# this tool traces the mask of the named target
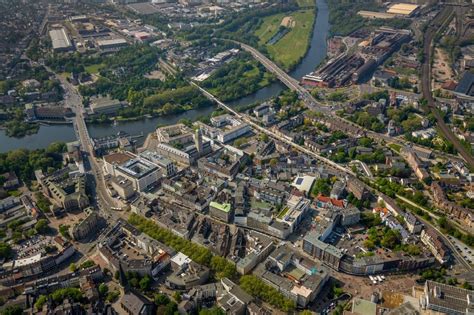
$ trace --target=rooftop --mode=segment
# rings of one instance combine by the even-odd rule
[[[474,296],[474,290],[468,290],[457,287],[428,280],[425,284],[425,297],[427,300],[428,304],[445,310],[449,313],[456,314],[463,314],[473,312],[474,305],[472,303]]]
[[[220,203],[213,201],[210,203],[210,207],[212,207],[227,213],[231,211],[231,204],[229,203]]]
[[[134,157],[131,153],[125,152],[117,152],[119,153],[114,153],[107,155],[103,157],[106,162],[112,164],[120,165],[134,158]]]

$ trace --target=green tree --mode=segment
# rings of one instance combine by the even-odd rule
[[[225,315],[226,313],[220,308],[216,306],[215,306],[211,308],[204,308],[199,311],[199,315]]]
[[[151,283],[151,278],[147,275],[145,275],[139,282],[140,289],[144,291],[148,291],[150,289]]]
[[[34,306],[38,311],[42,310],[42,309],[44,305],[47,301],[48,299],[46,295],[40,295],[34,304]]]
[[[6,259],[7,259],[11,258],[12,254],[12,249],[10,245],[4,242],[0,242],[0,257]]]
[[[73,272],[77,271],[77,267],[75,263],[71,263],[69,266],[70,271]]]
[[[177,291],[176,290],[173,294],[173,296],[174,300],[178,303],[180,303],[182,299],[181,293]]]
[[[170,301],[169,297],[167,295],[160,293],[155,295],[154,300],[155,305],[159,306],[163,305],[167,305]]]
[[[35,225],[35,229],[37,233],[42,234],[46,234],[49,230],[48,221],[45,219],[39,219],[37,223]]]
[[[385,247],[390,249],[394,249],[395,247],[401,243],[401,236],[399,231],[393,230],[391,229],[386,232],[381,241],[381,245]]]
[[[108,294],[109,290],[108,286],[104,283],[101,283],[98,288],[98,290],[100,294],[100,295],[105,297]]]

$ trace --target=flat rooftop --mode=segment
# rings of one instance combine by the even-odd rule
[[[230,212],[231,208],[231,204],[227,203],[221,203],[223,204],[213,201],[210,203],[210,207],[211,207],[215,208],[219,210],[227,213]]]
[[[49,33],[50,39],[51,37],[53,49],[68,48],[72,46],[72,44],[64,28],[59,28],[61,29],[52,29]]]
[[[112,164],[120,165],[134,158],[135,157],[131,154],[126,152],[117,152],[119,153],[114,153],[107,155],[103,157],[106,162]]]
[[[119,169],[133,177],[140,178],[144,176],[145,176],[158,168],[156,165],[152,164],[152,163],[140,158],[135,158],[126,162],[118,167]]]
[[[387,11],[387,13],[402,15],[411,15],[414,11],[418,9],[419,6],[414,4],[400,3],[399,3],[392,5]]]

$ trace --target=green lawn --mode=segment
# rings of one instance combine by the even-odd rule
[[[271,58],[287,70],[296,64],[297,64],[304,55],[309,47],[309,39],[314,21],[315,17],[315,11],[307,9],[309,10],[302,10],[292,13],[291,15],[296,22],[295,27],[276,43],[273,45],[266,45]],[[278,14],[272,16],[266,17],[264,21],[255,34],[260,40],[260,44],[264,44],[277,32],[284,14]]]
[[[316,5],[316,1],[314,0],[297,0],[297,3],[299,7],[314,7]]]
[[[88,72],[90,74],[95,74],[99,73],[100,70],[106,66],[102,63],[100,64],[96,64],[88,66],[85,67],[86,72]]]
[[[276,33],[285,14],[275,14],[277,15],[272,15],[267,17],[263,19],[263,22],[261,26],[256,30],[255,35],[259,38],[259,42],[260,44],[264,44]]]
[[[282,219],[283,219],[285,215],[286,215],[289,210],[289,207],[285,207],[278,215],[277,218],[281,220]]]

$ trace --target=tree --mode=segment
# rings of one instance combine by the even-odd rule
[[[395,247],[401,243],[401,236],[399,231],[391,229],[389,229],[385,234],[382,239],[381,241],[381,245],[385,247],[390,249],[394,249]]]
[[[112,303],[112,302],[116,301],[120,294],[118,291],[110,291],[107,295],[106,301],[107,299],[107,301]]]
[[[372,250],[375,249],[376,246],[375,245],[373,241],[369,239],[368,239],[364,241],[364,245],[368,250]]]
[[[105,297],[108,293],[109,289],[107,285],[105,283],[101,283],[98,288],[98,290],[101,296]]]
[[[171,302],[166,305],[164,314],[167,315],[174,315],[176,311],[177,313],[178,308],[177,303],[173,302]]]
[[[146,275],[139,281],[139,285],[142,291],[148,291],[150,289],[151,283],[151,278],[147,275]]]
[[[20,306],[16,305],[12,305],[14,306],[9,306],[4,309],[1,314],[4,315],[21,315],[23,314],[23,310]]]
[[[42,234],[46,234],[49,230],[49,228],[48,223],[46,219],[39,219],[37,223],[35,225],[35,229],[37,233]]]
[[[199,315],[225,315],[226,313],[220,308],[216,306],[215,306],[211,308],[205,308],[200,310]]]
[[[75,263],[71,263],[69,267],[70,271],[73,272],[77,271],[77,267]]]
[[[174,300],[178,303],[180,303],[182,299],[181,293],[177,291],[176,290],[173,294],[173,296]]]
[[[170,300],[168,296],[164,294],[160,293],[154,296],[154,302],[157,306],[166,305],[170,302]]]
[[[62,225],[62,223],[59,227],[59,231],[61,235],[67,239],[71,239],[71,237],[69,233],[69,226],[67,225]]]
[[[473,286],[466,281],[460,286],[463,288],[469,290],[473,290]]]
[[[6,243],[2,242],[0,242],[0,257],[6,259],[7,259],[11,258],[12,254],[12,249],[10,245]]]
[[[35,308],[39,311],[41,311],[44,305],[47,301],[48,299],[46,295],[40,295],[36,301],[34,305]]]
[[[278,161],[276,158],[272,158],[269,163],[271,167],[275,167],[277,165]]]
[[[316,196],[320,194],[328,196],[330,192],[331,189],[329,179],[319,178],[321,179],[317,179],[313,185],[312,192],[312,194]]]

